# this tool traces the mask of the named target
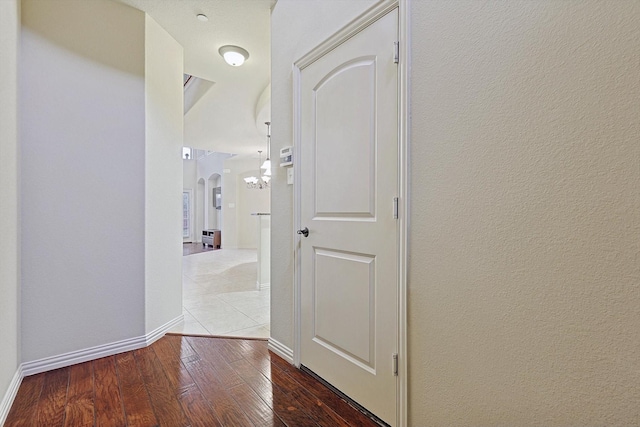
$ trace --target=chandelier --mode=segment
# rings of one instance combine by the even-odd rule
[[[264,122],[267,126],[267,157],[265,161],[258,169],[258,177],[252,176],[244,178],[244,180],[248,189],[263,189],[270,188],[271,171],[270,156],[270,122]],[[259,158],[258,166],[261,164],[261,156],[262,150],[258,150]],[[264,173],[261,172],[262,169],[265,169]]]

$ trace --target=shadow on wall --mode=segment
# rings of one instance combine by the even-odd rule
[[[122,13],[123,5],[117,3],[103,2],[100,7],[100,15],[96,16],[93,2],[76,2],[68,3],[40,1],[36,2],[22,2],[22,15],[33,17],[31,21],[23,22],[23,25],[31,31],[39,34],[50,43],[54,43],[65,49],[73,52],[79,56],[121,71],[144,78],[144,63],[136,59],[145,57],[144,30],[145,14],[139,10],[134,13]],[[132,60],[123,60],[122,51],[116,48],[109,48],[105,45],[104,40],[112,40],[111,47],[119,45],[131,46],[133,42],[136,49],[139,55],[128,55]],[[116,35],[113,31],[113,22],[118,22],[119,31]],[[48,25],[47,22],[65,22],[65,25]],[[31,8],[38,8],[38,14],[30,13]],[[40,22],[33,22],[33,19],[40,19]],[[113,38],[120,37],[119,43]],[[69,19],[69,14],[73,15],[74,19]],[[102,49],[95,48],[102,45]],[[82,33],[82,37],[77,36]]]

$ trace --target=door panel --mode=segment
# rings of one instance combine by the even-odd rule
[[[316,164],[316,216],[333,216],[370,217],[374,216],[375,176],[374,158],[375,146],[375,57],[348,62],[334,70],[314,89],[316,130],[315,148]],[[337,170],[357,170],[358,174],[351,174],[350,179],[345,181],[343,176],[334,172]],[[343,127],[334,125],[343,122]],[[348,94],[359,94],[359,96],[348,96]],[[334,190],[341,187],[341,191]]]
[[[393,215],[393,200],[398,194],[398,114],[397,67],[393,60],[393,44],[397,39],[397,10],[394,10],[301,70],[300,77],[300,172],[301,194],[300,206],[301,226],[309,228],[309,236],[300,240],[301,290],[301,330],[300,357],[301,363],[386,422],[394,425],[396,417],[396,378],[393,372],[392,355],[397,352],[397,303],[398,227]]]
[[[316,248],[315,253],[315,277],[313,282],[314,312],[314,325],[313,340],[342,357],[348,358],[352,362],[371,372],[375,371],[375,301],[375,257],[371,255],[355,254]]]

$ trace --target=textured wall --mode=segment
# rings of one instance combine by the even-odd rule
[[[19,364],[19,245],[18,230],[19,226],[18,175],[17,73],[20,15],[20,2],[15,0],[0,2],[0,101],[0,165],[0,341],[2,348],[0,358],[0,411],[2,408],[2,401]],[[0,412],[0,424],[2,424],[2,413]]]
[[[410,417],[412,426],[494,425],[547,426],[640,425],[640,71],[640,1],[529,1],[491,2],[412,1],[413,37],[411,175],[411,229],[409,287],[409,327]]]
[[[292,64],[373,4],[375,0],[341,0],[337,1],[315,0],[279,0],[272,13],[271,28],[272,81],[271,98],[271,117],[272,125],[271,152],[275,157],[282,147],[293,145],[292,76]],[[271,337],[290,348],[293,348],[293,271],[294,259],[293,236],[293,186],[286,184],[286,168],[273,167],[272,171],[271,226],[272,233],[271,248],[272,257],[271,262]]]

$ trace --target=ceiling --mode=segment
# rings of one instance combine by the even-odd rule
[[[263,122],[270,119],[269,102],[263,102],[270,80],[270,11],[277,0],[116,0],[147,13],[184,47],[184,73],[209,81],[208,88],[204,94],[198,94],[198,100],[185,115],[185,144],[196,148],[238,154],[257,154],[258,149],[264,150],[266,142],[266,127]],[[249,58],[241,67],[233,67],[225,63],[217,49],[228,44],[240,46],[249,52]],[[209,18],[206,23],[195,18],[199,14],[204,14]]]

